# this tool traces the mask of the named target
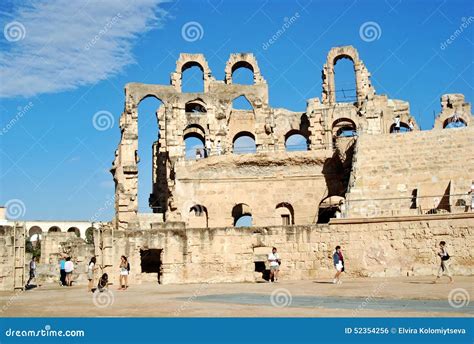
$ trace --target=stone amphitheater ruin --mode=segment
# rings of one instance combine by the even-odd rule
[[[322,96],[307,100],[306,112],[298,112],[269,106],[268,86],[252,53],[232,54],[225,67],[225,80],[215,80],[203,54],[180,54],[169,85],[130,83],[125,86],[125,107],[120,119],[121,137],[111,169],[115,186],[115,218],[94,231],[94,243],[85,244],[71,233],[43,233],[41,262],[54,268],[60,251],[74,255],[80,266],[77,280],[85,282],[86,261],[93,253],[114,282],[118,279],[118,261],[123,254],[131,258],[131,282],[154,281],[161,283],[226,282],[260,281],[267,270],[266,255],[273,246],[277,246],[283,261],[281,278],[293,280],[332,276],[331,254],[336,243],[344,246],[349,274],[356,276],[404,276],[433,274],[437,266],[435,246],[441,239],[449,242],[454,260],[452,267],[455,274],[470,275],[474,272],[473,246],[474,218],[471,187],[474,180],[474,122],[470,105],[461,93],[441,95],[441,112],[436,118],[433,130],[421,131],[413,120],[408,102],[377,94],[371,83],[370,73],[353,46],[331,48],[322,71]],[[157,98],[162,104],[156,111],[159,131],[153,144],[153,186],[149,199],[153,213],[138,213],[138,139],[138,104],[147,97]],[[21,285],[23,257],[15,252],[28,230],[22,222],[3,227],[0,286],[5,290]],[[337,102],[334,69],[336,62],[344,57],[353,61],[356,84],[355,102]],[[203,71],[204,93],[182,93],[182,73],[194,65]],[[205,149],[198,152],[199,159],[186,159],[185,140],[188,136],[199,139]],[[248,68],[253,74],[253,86],[232,83],[233,73],[240,68]],[[291,135],[302,135],[306,143],[303,151],[290,151],[286,145]],[[253,145],[247,154],[236,154],[234,142],[245,136]],[[244,96],[252,106],[252,110],[239,110],[232,107],[233,99]],[[248,227],[235,226],[241,216],[251,216],[252,225]],[[399,116],[403,133],[394,133],[394,118]],[[462,124],[462,128],[444,129],[454,122]],[[414,130],[407,130],[412,120]]]

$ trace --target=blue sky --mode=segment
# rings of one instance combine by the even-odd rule
[[[113,213],[110,200],[114,192],[112,179],[109,170],[119,138],[118,120],[123,108],[123,87],[128,82],[167,84],[180,52],[204,53],[214,76],[222,81],[226,61],[232,52],[254,52],[262,73],[269,85],[270,105],[304,112],[307,99],[321,95],[321,70],[330,47],[353,44],[372,75],[372,82],[377,93],[409,101],[412,113],[423,129],[431,129],[434,115],[440,111],[439,96],[445,93],[464,93],[468,102],[473,102],[474,9],[472,1],[307,1],[252,1],[184,0],[161,3],[155,0],[137,0],[132,8],[129,1],[80,1],[52,0],[47,2],[29,1],[2,1],[0,5],[0,23],[4,34],[0,36],[0,204],[19,205],[13,217],[20,219],[88,219],[110,220]],[[157,135],[154,113],[159,102],[147,99],[140,106],[139,142],[140,166],[139,190],[140,210],[146,211],[151,182],[151,145]],[[336,88],[351,88],[352,77],[350,64],[337,64]],[[272,44],[268,42],[292,17],[297,19]],[[186,82],[190,87],[198,81],[199,75],[191,70]],[[186,36],[182,30],[192,24],[198,36]],[[374,35],[360,30],[368,25]],[[455,34],[464,24],[463,32]]]

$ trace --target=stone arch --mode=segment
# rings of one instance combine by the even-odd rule
[[[252,133],[248,131],[242,131],[240,132],[239,132],[235,135],[234,136],[232,140],[232,149],[233,153],[238,154],[251,153],[255,153],[256,151],[256,142],[255,135]],[[240,142],[238,140],[243,141],[244,145],[245,146],[242,146],[236,147],[236,143]],[[247,140],[244,139],[247,138]],[[249,142],[244,142],[247,141]]]
[[[43,232],[41,227],[37,226],[31,226],[28,232],[28,236],[30,239],[31,240],[34,236],[34,239],[41,239],[42,234]]]
[[[370,74],[363,63],[359,58],[358,51],[352,46],[333,47],[327,55],[327,59],[322,71],[323,87],[322,102],[325,104],[335,104],[336,100],[335,93],[336,91],[334,73],[334,67],[338,60],[346,58],[352,61],[354,65],[355,79],[357,103],[361,105],[363,101],[373,97],[374,93],[370,80]]]
[[[278,223],[276,224],[278,225],[293,225],[295,224],[294,217],[294,209],[292,205],[288,202],[282,202],[278,204],[277,204],[275,208],[275,209],[277,213],[277,217],[279,214],[279,218],[276,220],[282,222]]]
[[[249,205],[248,205],[244,203],[239,203],[234,206],[232,210],[233,224],[235,227],[238,223],[238,220],[245,216],[250,216],[252,219],[252,211]]]
[[[196,66],[200,68],[203,73],[204,88],[204,92],[208,92],[212,78],[212,74],[207,62],[203,54],[195,54],[181,53],[176,63],[176,68],[175,72],[171,76],[171,84],[175,89],[176,91],[181,92],[182,88],[182,76],[183,72],[192,67]]]
[[[197,124],[190,124],[184,129],[183,134],[183,139],[185,154],[186,159],[194,159],[202,158],[206,157],[205,151],[205,147],[206,133],[203,127]],[[198,147],[191,147],[188,145],[194,142],[194,144],[198,143],[196,139],[201,143]]]
[[[355,122],[351,119],[349,118],[343,117],[335,120],[332,124],[332,134],[333,138],[337,138],[337,137],[341,136],[342,132],[346,130],[352,130],[356,132],[357,132],[357,126]]]
[[[80,237],[80,232],[79,228],[75,227],[71,227],[66,231],[69,232],[76,233],[74,234],[78,237]]]
[[[189,216],[188,227],[191,228],[208,228],[208,211],[206,207],[200,204],[196,204],[189,208]]]
[[[460,125],[459,126],[455,125],[450,127],[461,127],[468,126],[467,121],[460,116],[460,115],[455,114],[447,118],[443,121],[443,129],[447,128],[451,124],[456,123],[460,123]]]
[[[48,233],[55,232],[61,232],[61,228],[57,226],[52,226],[48,229]]]
[[[196,99],[186,102],[185,106],[185,110],[186,114],[200,114],[207,113],[207,106],[205,102],[200,98],[196,98]]]
[[[296,129],[292,129],[286,133],[284,139],[286,151],[304,151],[309,150],[309,139],[307,135],[305,135],[305,133],[300,130]],[[290,144],[288,141],[297,136],[301,136],[304,140],[304,145],[303,143],[295,145],[290,142]]]
[[[332,196],[328,196],[321,201],[318,207],[318,218],[317,223],[328,223],[331,218],[336,218],[338,217],[337,213],[342,214],[345,202],[345,198],[341,196],[333,195]]]
[[[87,243],[92,244],[94,243],[94,237],[95,229],[94,227],[90,227],[86,229],[85,234],[85,239]]]
[[[252,71],[254,76],[254,84],[266,83],[261,74],[260,69],[259,69],[257,61],[254,55],[250,53],[239,53],[237,54],[231,54],[229,59],[226,64],[225,71],[225,80],[226,84],[232,84],[232,75],[234,71],[240,68],[246,68]]]

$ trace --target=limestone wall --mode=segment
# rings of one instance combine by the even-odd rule
[[[14,283],[13,275],[14,261],[14,243],[13,228],[9,226],[0,226],[0,290],[9,290],[13,289]]]
[[[451,264],[454,275],[470,275],[474,273],[474,254],[471,248],[474,243],[474,217],[470,214],[452,215],[435,215],[385,219],[377,218],[363,221],[344,219],[333,221],[328,225],[288,226],[236,228],[192,229],[179,228],[138,231],[115,231],[114,244],[115,265],[109,270],[114,280],[118,278],[120,255],[124,254],[130,258],[132,268],[131,283],[139,283],[144,280],[158,280],[157,273],[142,275],[140,265],[140,249],[162,249],[162,283],[235,282],[247,282],[262,281],[262,273],[255,272],[256,263],[265,260],[265,253],[273,246],[277,247],[282,259],[281,278],[289,280],[329,278],[333,275],[332,256],[335,245],[343,246],[348,275],[374,277],[415,275],[420,276],[435,275],[439,262],[436,253],[438,241],[445,240],[448,244],[448,251],[452,257]]]

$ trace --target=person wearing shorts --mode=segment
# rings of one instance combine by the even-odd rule
[[[122,255],[121,258],[121,262],[119,267],[120,271],[120,275],[119,286],[120,284],[119,290],[126,290],[128,287],[128,277],[130,270],[130,265],[126,257]]]
[[[342,247],[338,245],[338,247],[337,245],[333,254],[333,260],[334,266],[336,270],[336,273],[334,277],[333,282],[335,284],[341,284],[340,276],[344,270],[344,260],[341,248]]]
[[[96,257],[92,257],[89,263],[87,273],[87,277],[89,282],[88,285],[88,291],[89,291],[93,292],[94,280],[94,273],[96,269],[95,267],[96,263]]]
[[[272,247],[272,252],[268,255],[268,259],[270,267],[270,277],[269,282],[278,282],[279,266],[280,268],[281,261],[279,256],[275,247]]]
[[[74,265],[70,257],[67,257],[66,259],[65,266],[66,280],[66,284],[67,286],[71,286],[72,284],[72,274],[74,270]]]

